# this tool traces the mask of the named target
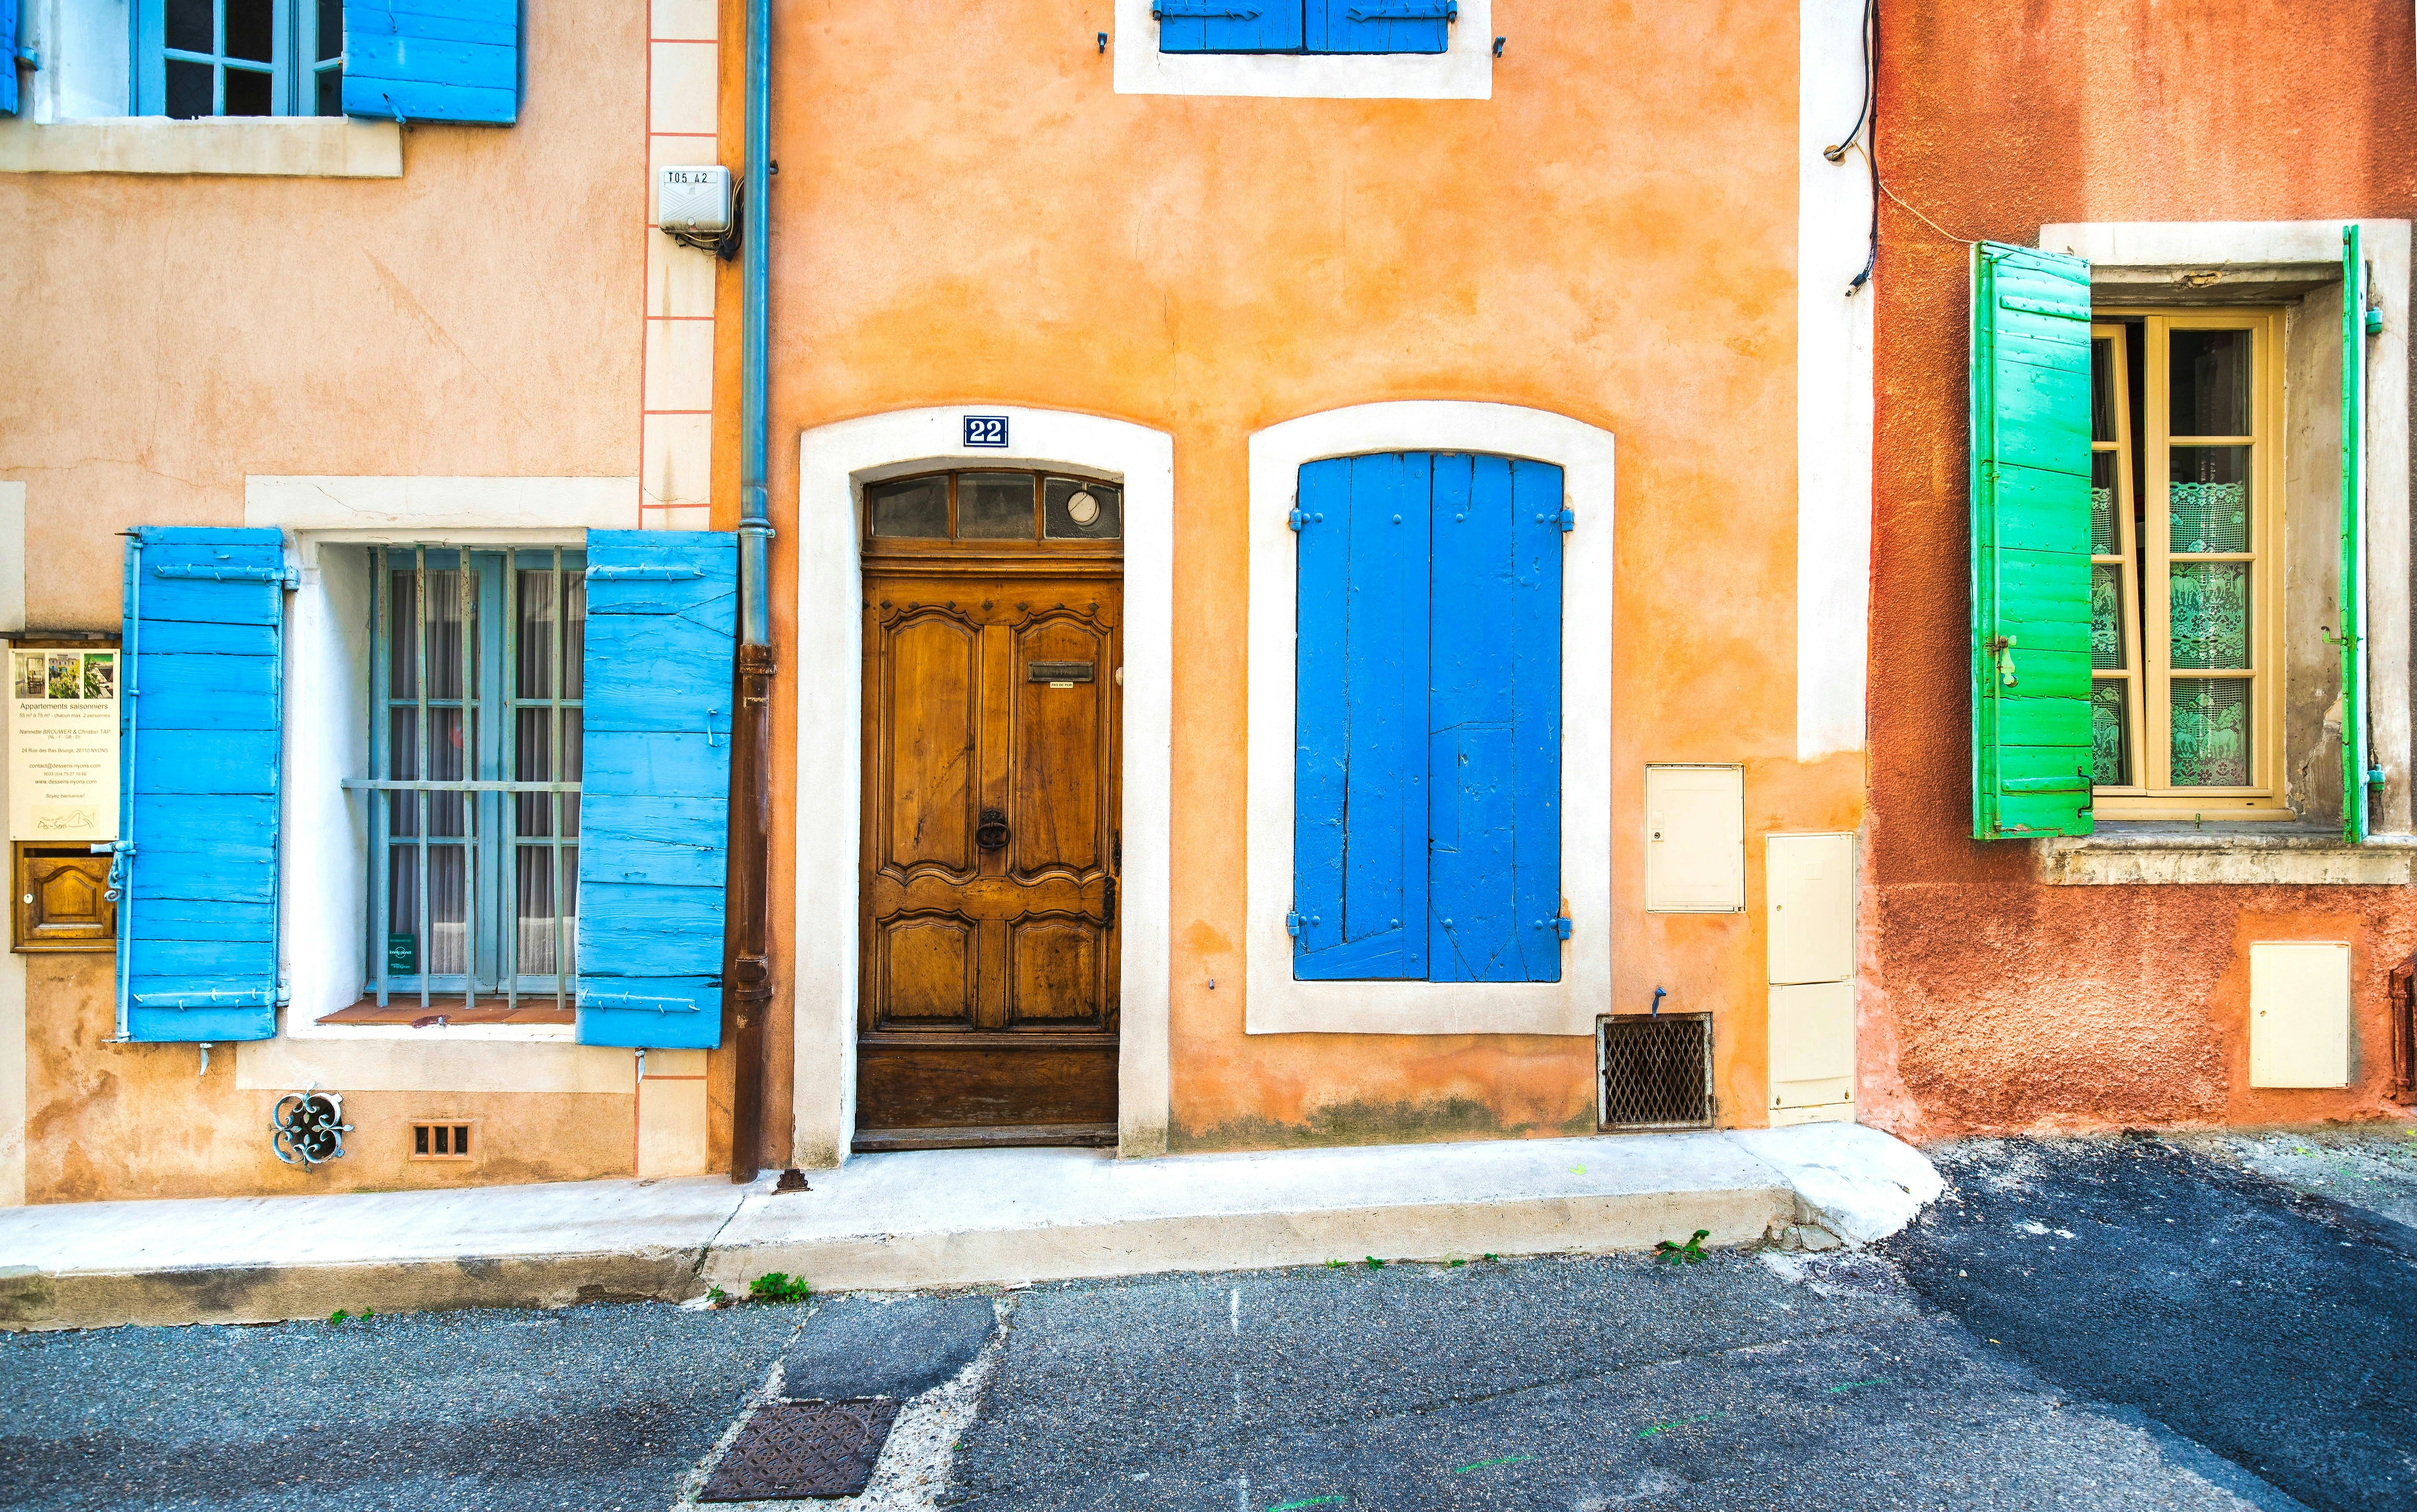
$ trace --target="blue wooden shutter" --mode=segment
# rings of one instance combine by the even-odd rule
[[[2090,381],[2090,265],[2081,258],[1985,242],[1973,249],[1970,366],[1971,738],[1975,839],[2025,839],[2092,833]]]
[[[1165,53],[1282,53],[1300,51],[1303,38],[1303,0],[1153,0],[1152,13],[1160,22],[1159,50]]]
[[[1430,457],[1388,455],[1311,462],[1299,475],[1295,858],[1296,978],[1300,979],[1415,978],[1426,975],[1426,816]]]
[[[345,45],[342,107],[347,115],[414,121],[510,124],[516,119],[519,92],[519,0],[348,0],[344,7]]]
[[[1450,21],[1457,15],[1456,0],[1307,0],[1306,51],[1313,53],[1438,53],[1448,51]]]
[[[17,60],[19,38],[19,0],[0,0],[0,113],[16,114],[20,108]]]
[[[2343,835],[2348,843],[2363,843],[2369,834],[2370,763],[2370,710],[2365,668],[2368,617],[2364,580],[2367,553],[2365,522],[2364,416],[2367,398],[2366,344],[2369,334],[2367,273],[2359,227],[2353,223],[2343,229],[2343,355],[2339,588],[2338,606],[2342,678]]]
[[[133,532],[127,551],[121,712],[122,845],[130,842],[119,915],[120,1034],[145,1042],[223,1042],[274,1037],[280,991],[277,921],[284,566],[281,533],[273,529],[144,529]]]
[[[578,1036],[583,1044],[709,1049],[720,1044],[737,579],[736,539],[730,533],[589,531],[586,547],[586,626],[578,911]]]
[[[1558,981],[1560,970],[1560,777],[1562,477],[1555,465],[1450,454],[1434,459],[1431,683],[1428,715],[1429,979],[1440,981]]]

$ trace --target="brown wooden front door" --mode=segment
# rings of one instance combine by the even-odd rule
[[[987,1144],[1113,1143],[1117,1115],[1121,612],[1121,540],[1099,533],[1121,522],[1114,489],[1082,480],[1000,472],[946,475],[868,489],[864,571],[864,806],[857,1150]],[[1019,479],[1032,522],[1019,537],[1001,534],[1013,522]]]

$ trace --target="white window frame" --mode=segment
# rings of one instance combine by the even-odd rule
[[[1614,508],[1614,439],[1609,432],[1563,416],[1511,404],[1421,400],[1361,404],[1299,417],[1255,432],[1250,440],[1246,1027],[1250,1034],[1310,1033],[1591,1035],[1596,1015],[1609,1010],[1611,974],[1611,653]],[[1284,921],[1293,906],[1296,731],[1297,537],[1288,524],[1301,464],[1323,458],[1399,451],[1486,453],[1552,463],[1563,468],[1564,507],[1575,511],[1576,526],[1563,537],[1561,888],[1573,927],[1559,982],[1299,981],[1293,976],[1294,945]]]
[[[320,1024],[320,1017],[357,1002],[373,975],[367,956],[369,839],[362,798],[342,789],[343,779],[369,776],[369,574],[366,550],[329,558],[323,548],[443,542],[473,548],[584,546],[587,528],[631,528],[635,478],[301,476],[252,476],[246,479],[245,525],[282,528],[300,580],[287,611],[280,904],[284,978],[290,992],[280,1038],[330,1040],[429,1039],[440,1031],[398,1025]],[[447,1040],[575,1041],[571,1025],[454,1025],[440,1032]]]
[[[1493,30],[1490,0],[1461,0],[1459,17],[1447,25],[1448,49],[1440,53],[1162,53],[1159,44],[1159,23],[1151,14],[1151,0],[1116,0],[1112,38],[1114,88],[1117,94],[1349,98],[1491,98]]]

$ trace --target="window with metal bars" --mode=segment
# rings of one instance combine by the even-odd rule
[[[472,1011],[482,994],[509,1008],[539,995],[566,1011],[573,1005],[585,599],[582,552],[551,547],[488,550],[418,545],[372,550],[372,776],[345,785],[371,790],[371,957],[375,1002],[384,1008],[396,992]]]

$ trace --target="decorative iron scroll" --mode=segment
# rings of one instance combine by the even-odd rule
[[[308,1167],[343,1157],[342,1136],[355,1126],[342,1121],[342,1094],[316,1092],[315,1083],[302,1092],[288,1094],[278,1101],[272,1112],[272,1151],[282,1163]]]

